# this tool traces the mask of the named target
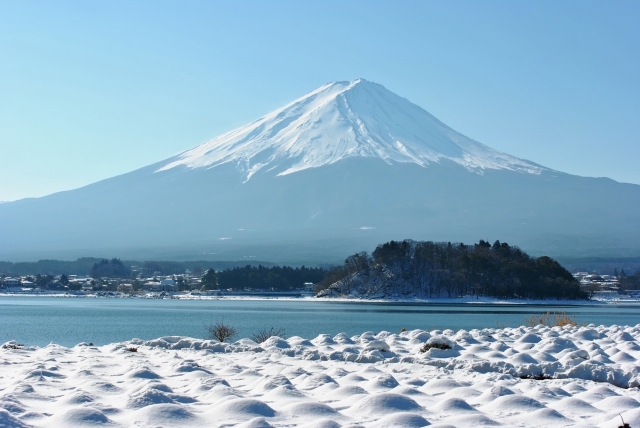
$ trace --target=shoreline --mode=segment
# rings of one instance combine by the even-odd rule
[[[445,305],[458,304],[481,305],[520,305],[543,306],[594,306],[614,304],[640,304],[640,299],[602,299],[576,300],[512,299],[503,299],[487,297],[479,298],[471,297],[428,299],[400,299],[334,298],[305,296],[299,297],[274,296],[232,295],[220,296],[202,295],[169,295],[162,297],[151,295],[129,295],[119,294],[114,292],[113,295],[104,295],[86,294],[88,295],[53,293],[0,293],[0,297],[33,297],[66,298],[113,299],[127,299],[160,300],[166,299],[181,300],[236,300],[259,301],[298,301],[346,303],[364,303],[420,305]]]

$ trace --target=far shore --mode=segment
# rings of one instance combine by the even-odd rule
[[[469,296],[454,298],[422,299],[413,298],[407,299],[395,298],[391,299],[367,298],[330,298],[310,296],[285,296],[279,295],[275,296],[255,295],[225,295],[221,296],[192,294],[168,294],[164,295],[152,293],[144,295],[131,295],[119,293],[103,294],[74,294],[52,293],[0,293],[0,297],[39,297],[62,298],[117,299],[168,300],[212,300],[281,301],[300,301],[338,303],[368,303],[391,304],[422,305],[452,304],[489,305],[525,305],[548,306],[581,306],[640,303],[640,299],[629,298],[625,299],[620,298],[610,299],[597,298],[589,300],[525,299],[505,299]]]

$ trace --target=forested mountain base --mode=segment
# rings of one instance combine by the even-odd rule
[[[317,287],[318,297],[373,298],[451,298],[472,295],[502,298],[553,299],[587,299],[588,295],[570,273],[554,260],[546,256],[535,258],[528,255],[520,249],[498,241],[492,245],[482,240],[478,244],[470,245],[455,243],[404,240],[406,241],[391,241],[377,247],[372,254],[358,253],[347,258],[344,265],[331,269]]]

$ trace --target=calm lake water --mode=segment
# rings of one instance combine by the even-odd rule
[[[578,322],[611,325],[635,325],[640,323],[640,304],[554,306],[502,304],[426,304],[329,302],[268,300],[167,300],[66,298],[38,297],[0,297],[0,344],[13,339],[27,345],[45,346],[51,342],[70,347],[81,342],[91,342],[98,345],[138,338],[147,340],[169,335],[178,335],[204,338],[206,334],[205,325],[222,318],[239,328],[239,337],[248,337],[261,328],[284,327],[288,336],[299,336],[313,338],[322,333],[334,335],[342,331],[352,335],[368,331],[378,332],[383,330],[398,332],[403,328],[412,329],[468,329],[490,327],[514,327],[520,325],[526,317],[552,311],[576,314]]]

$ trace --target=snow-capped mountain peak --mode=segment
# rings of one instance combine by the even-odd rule
[[[457,132],[445,125],[423,109],[378,84],[361,79],[326,84],[289,104],[249,124],[219,136],[171,159],[157,171],[163,171],[182,165],[191,168],[212,168],[229,162],[234,163],[245,173],[246,180],[260,170],[274,172],[280,176],[337,162],[343,159],[354,157],[379,158],[389,163],[414,163],[424,167],[445,160],[450,160],[472,171],[481,173],[485,169],[502,169],[537,174],[545,168],[492,149]]]

